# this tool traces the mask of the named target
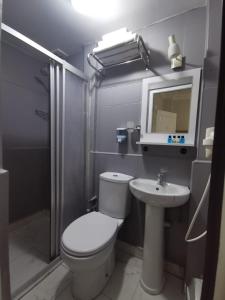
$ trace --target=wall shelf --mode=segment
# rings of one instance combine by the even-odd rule
[[[175,147],[173,146],[178,147],[196,147],[192,144],[182,144],[176,143],[172,144],[162,143],[155,143],[149,142],[140,141],[136,142],[136,144],[146,146],[171,146]]]
[[[109,69],[134,62],[142,61],[146,69],[150,69],[150,52],[147,48],[144,42],[142,37],[136,33],[134,40],[128,42],[122,43],[96,53],[92,52],[88,54],[87,59],[88,63],[98,74],[102,76],[107,69]]]

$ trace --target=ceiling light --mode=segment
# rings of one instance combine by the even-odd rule
[[[71,3],[74,9],[79,13],[86,16],[96,19],[103,20],[107,20],[112,18],[116,16],[118,11],[118,0],[71,0]]]

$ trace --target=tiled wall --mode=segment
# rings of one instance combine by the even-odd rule
[[[137,177],[156,178],[159,169],[163,167],[168,169],[168,181],[186,185],[190,184],[192,162],[196,157],[196,149],[188,149],[187,154],[183,155],[179,152],[179,148],[151,146],[146,153],[137,143],[138,137],[137,133],[130,133],[128,144],[120,146],[116,143],[116,127],[126,127],[127,121],[134,121],[136,125],[140,124],[141,92],[141,86],[143,78],[171,72],[167,58],[168,40],[168,35],[175,34],[182,51],[186,58],[186,68],[203,67],[205,48],[206,8],[199,8],[150,26],[139,31],[151,50],[151,71],[141,71],[138,65],[134,65],[124,68],[117,69],[110,73],[97,90],[96,97],[92,97],[92,127],[90,133],[94,136],[91,151],[94,167],[90,176],[95,176],[91,194],[98,194],[98,175],[104,171],[118,171]],[[188,205],[181,208],[169,209],[166,213],[166,218],[170,223],[170,227],[165,230],[166,248],[166,256],[167,260],[184,266],[186,257],[186,245],[184,241],[184,237],[187,226],[187,213]],[[144,224],[144,205],[133,198],[131,212],[124,225],[119,235],[120,239],[137,246],[143,246]],[[87,74],[92,74],[89,67],[85,62],[84,69]],[[86,47],[85,52],[85,58],[88,50],[92,47]]]

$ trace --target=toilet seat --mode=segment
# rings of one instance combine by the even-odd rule
[[[114,218],[110,217],[99,212],[92,212],[79,218],[70,224],[66,229],[63,234],[62,239],[62,247],[65,252],[72,256],[81,257],[86,257],[95,254],[99,252],[110,244],[112,240],[114,240],[116,236],[118,228],[118,220]]]

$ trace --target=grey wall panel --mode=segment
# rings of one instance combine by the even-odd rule
[[[8,172],[0,168],[0,195],[1,199],[0,204],[0,299],[3,300],[9,300],[11,299],[10,294],[10,289],[9,266],[9,259],[8,236],[8,211],[9,187],[9,183]]]
[[[187,66],[191,68],[196,67],[201,67],[203,66],[206,49],[205,50],[206,40],[206,8],[202,9],[199,9],[191,12],[185,15],[184,20],[184,38],[182,52],[185,57]]]
[[[207,8],[208,27],[207,34],[207,49],[204,64],[204,73],[203,71],[204,80],[203,93],[200,130],[198,149],[198,159],[205,159],[205,153],[202,144],[202,139],[205,134],[205,127],[209,127],[214,126],[216,109],[218,84],[220,61],[220,52],[222,21],[222,5],[223,1],[219,0],[209,0]],[[188,245],[187,254],[187,259],[186,278],[188,282],[194,277],[201,277],[203,273],[204,267],[205,249],[206,241],[205,237],[198,242]],[[207,178],[210,172],[210,163],[193,162],[192,179],[192,195],[190,203],[190,217],[192,216],[199,202],[207,181]],[[205,230],[207,217],[207,202],[206,206],[202,209],[193,232],[194,235],[201,233]]]
[[[8,174],[1,170],[3,162],[2,157],[3,148],[2,147],[2,101],[1,103],[2,97],[1,98],[2,91],[2,87],[0,84],[0,168],[1,172],[0,179],[0,234],[0,300],[10,300],[10,288],[9,265],[9,260],[8,237],[8,215],[9,197],[8,193],[9,189],[8,183],[9,184]],[[0,75],[2,78],[2,42],[0,45]],[[2,0],[0,0],[0,25],[2,21]],[[0,33],[0,43],[1,41],[1,31]]]
[[[203,93],[202,111],[201,115],[199,133],[199,137],[198,158],[201,159],[205,159],[205,150],[203,144],[202,146],[202,142],[205,137],[206,132],[206,128],[211,127],[213,127],[215,123],[216,106],[217,96],[217,88],[215,87],[211,87],[207,88],[207,84],[204,88]]]
[[[3,72],[2,81],[2,106],[3,154],[3,167],[9,171],[10,188],[9,195],[9,221],[13,222],[41,210],[50,208],[50,150],[49,145],[50,141],[49,130],[49,76],[44,76],[40,71],[48,60],[44,61],[39,61],[36,57],[28,55],[18,48],[3,44],[2,63]],[[45,113],[46,119],[42,118],[35,113],[36,109]],[[37,80],[41,80],[42,84]]]
[[[220,61],[220,47],[221,39],[222,17],[222,2],[224,1],[218,0],[213,1],[208,1],[207,14],[208,19],[207,46],[207,50],[204,65],[203,76],[204,74],[204,85],[202,105],[201,124],[200,129],[200,133],[198,157],[200,159],[204,159],[204,150],[202,146],[202,139],[205,134],[205,126],[210,127],[214,126],[215,117],[216,109],[217,93],[219,73]]]
[[[3,45],[3,51],[2,56],[3,60],[2,93],[2,103],[3,117],[4,147],[45,147],[49,146],[49,123],[36,115],[34,110],[39,110],[49,113],[49,92],[34,78],[37,77],[48,87],[50,77],[41,75],[40,71],[43,66],[43,62],[38,61],[35,57],[31,57],[17,49],[7,45]]]
[[[143,152],[141,146],[135,145],[139,137],[137,135],[129,136],[128,144],[120,146],[117,144],[115,131],[117,127],[126,127],[127,121],[133,121],[138,125],[140,120],[142,85],[142,78],[152,76],[159,75],[171,72],[170,63],[167,58],[168,40],[168,35],[175,34],[182,51],[186,57],[187,64],[185,68],[202,67],[204,62],[206,25],[206,8],[200,8],[152,25],[141,30],[139,32],[151,49],[151,71],[144,71],[138,66],[132,65],[122,68],[118,68],[108,73],[108,75],[97,92],[95,115],[96,121],[95,142],[95,146],[92,150],[99,152],[92,155],[94,162],[94,172],[95,182],[92,194],[98,194],[98,174],[105,171],[115,171],[127,173],[136,177],[155,178],[160,168],[168,168],[168,181],[180,184],[190,185],[191,169],[192,160],[196,159],[196,149],[188,150],[187,155],[180,155],[179,148],[169,147],[148,147],[148,152]],[[188,218],[187,209],[188,205],[182,208],[172,209],[166,211],[166,219],[171,223],[171,227],[167,229],[165,234],[166,242],[166,258],[171,261],[185,266],[186,246],[184,241],[184,237],[187,227]],[[140,246],[143,246],[144,218],[144,207],[133,198],[131,213],[124,225],[120,233],[119,238],[132,244]],[[85,64],[85,70],[91,75],[89,67]],[[117,153],[117,155],[111,153]]]
[[[208,3],[208,24],[209,22],[208,42],[209,56],[215,56],[220,55],[221,36],[222,22],[222,15],[223,9],[222,11],[223,1],[221,0],[209,0]]]
[[[210,162],[195,161],[193,162],[192,173],[191,198],[189,209],[189,224],[199,203],[205,188],[209,174],[210,174],[211,164]],[[204,269],[205,250],[206,242],[206,236],[204,238],[194,243],[188,244],[187,251],[186,274],[186,278],[188,282],[194,277],[201,277],[203,273]],[[202,233],[206,230],[207,221],[207,217],[208,201],[206,201],[201,210],[197,219],[190,238],[197,236]]]
[[[77,68],[82,71],[84,71],[84,52],[83,50],[79,52],[78,52],[75,54],[68,57],[67,61],[71,64]]]
[[[134,82],[130,83],[118,84],[106,86],[98,89],[97,97],[96,122],[96,137],[95,146],[97,151],[115,152],[128,153],[135,153],[140,152],[140,147],[137,147],[136,142],[139,137],[134,133],[129,135],[129,139],[128,144],[124,145],[119,145],[116,141],[116,128],[121,127],[127,127],[127,121],[133,121],[135,125],[140,125],[141,104],[140,100],[141,94],[141,80]]]
[[[84,198],[84,122],[84,88],[83,81],[81,80],[71,73],[66,71],[65,82],[65,116],[64,139],[64,193],[62,201],[63,205],[62,212],[63,212],[62,221],[62,230],[70,223],[78,217],[84,212],[85,205]]]
[[[9,208],[9,220],[11,223],[17,220],[24,218],[37,212],[45,209],[50,210],[50,169],[49,150],[48,148],[38,149],[32,148],[34,149],[15,149],[11,148],[9,149],[4,149],[3,154],[4,164],[4,168],[9,171],[10,186],[9,197],[10,195]]]

